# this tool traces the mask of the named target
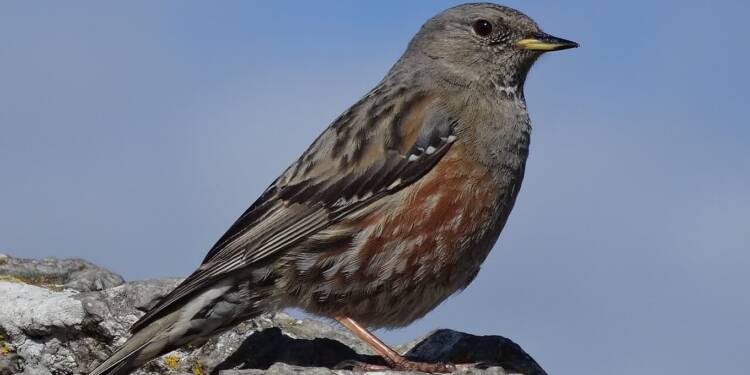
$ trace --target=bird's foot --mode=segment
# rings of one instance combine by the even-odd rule
[[[386,370],[419,372],[430,373],[450,373],[460,369],[475,367],[472,365],[456,365],[449,363],[432,363],[413,361],[399,354],[354,320],[344,315],[335,317],[338,321],[371,347],[376,352],[380,355],[387,365],[363,363],[358,362],[351,368],[356,371],[382,371]]]
[[[334,370],[348,370],[356,372],[363,372],[384,371],[391,370],[391,367],[384,365],[377,364],[358,361],[352,360],[348,360],[338,364],[333,367]]]
[[[334,367],[337,369],[348,369],[357,372],[370,372],[393,371],[436,373],[450,373],[455,371],[459,368],[470,367],[470,365],[455,365],[448,363],[432,363],[412,361],[402,357],[399,361],[387,365],[370,363],[355,361],[346,361]]]
[[[433,363],[412,361],[405,358],[391,365],[391,369],[398,371],[409,371],[431,373],[451,373],[457,370],[457,366],[450,363]]]

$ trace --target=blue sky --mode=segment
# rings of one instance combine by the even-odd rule
[[[750,210],[750,129],[747,118],[750,56],[744,38],[750,5],[747,1],[592,1],[508,1],[538,21],[547,32],[581,42],[582,49],[546,55],[532,71],[525,90],[534,125],[532,150],[522,193],[502,237],[472,286],[408,328],[381,333],[388,342],[402,342],[440,326],[482,334],[501,334],[516,340],[552,374],[693,374],[746,372],[750,329],[750,229],[747,221]],[[6,2],[0,3],[0,241],[0,251],[23,257],[83,257],[135,279],[189,274],[224,230],[330,121],[378,82],[425,19],[457,2],[448,1],[306,2]]]

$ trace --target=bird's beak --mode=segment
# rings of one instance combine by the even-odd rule
[[[538,33],[534,35],[520,40],[515,43],[517,47],[522,49],[546,52],[551,51],[555,51],[579,47],[578,43],[553,36],[543,33]]]

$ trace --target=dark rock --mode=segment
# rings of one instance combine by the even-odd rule
[[[501,336],[477,336],[447,329],[442,329],[434,332],[407,352],[406,356],[412,359],[437,362],[460,363],[475,363],[490,366],[499,366],[509,371],[530,375],[547,375],[531,356],[526,353],[520,346],[511,340]]]

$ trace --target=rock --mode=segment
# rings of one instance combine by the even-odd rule
[[[85,261],[46,259],[41,261],[23,260],[7,257],[2,269],[5,275],[30,275],[25,270],[39,270],[34,275],[56,275],[44,281],[17,276],[0,279],[0,374],[50,375],[85,374],[127,339],[129,326],[179,283],[181,279],[158,279],[119,284],[110,276],[94,277],[109,287],[93,291],[91,280],[76,284],[71,276],[59,270],[66,269],[72,274],[80,274],[82,267],[103,275],[114,275]],[[301,320],[284,313],[264,315],[243,323],[197,347],[182,348],[153,361],[133,373],[137,375],[175,374],[218,375],[251,374],[352,374],[351,363],[383,364],[383,360],[349,332],[336,326],[313,320]],[[476,336],[449,330],[438,330],[418,342],[401,346],[407,357],[422,361],[480,362],[480,366],[465,368],[456,372],[463,374],[508,374],[545,375],[544,370],[514,342],[499,336]],[[32,285],[24,281],[31,281],[40,285]],[[17,270],[8,265],[19,265]],[[58,266],[75,264],[82,266]],[[93,275],[87,271],[82,275]]]
[[[17,354],[13,353],[0,353],[0,375],[10,375],[18,373],[20,369],[18,365],[21,359]]]
[[[500,366],[508,371],[530,375],[545,374],[544,370],[516,343],[502,336],[477,336],[446,329],[440,329],[431,334],[408,351],[407,357],[422,359],[438,362],[461,363],[481,363]]]
[[[84,292],[107,289],[124,283],[123,277],[81,259],[67,259],[47,258],[39,260],[17,258],[6,255],[0,253],[0,280],[19,281],[30,284],[62,289],[71,289]]]
[[[0,333],[7,342],[0,343],[0,345],[9,345],[18,355],[20,360],[25,360],[32,357],[39,358],[47,368],[62,369],[77,365],[71,348],[66,346],[71,332],[75,331],[74,327],[79,326],[83,323],[84,311],[81,303],[69,297],[72,292],[56,292],[32,285],[0,282],[0,296],[3,296],[4,305],[0,312]],[[21,367],[16,360],[16,367]]]
[[[357,374],[356,372],[345,370],[334,370],[323,367],[302,367],[289,365],[285,363],[277,363],[266,369],[234,370],[229,370],[221,371],[219,375],[288,375],[295,374],[318,375],[333,375],[331,374],[342,375]],[[406,375],[420,374],[421,373],[409,372],[399,372],[393,374]],[[367,374],[382,374],[385,372],[370,372]]]
[[[231,370],[220,371],[217,375],[291,375],[295,374],[318,375],[348,375],[363,374],[360,372],[345,370],[335,370],[323,367],[306,367],[294,366],[283,363],[276,363],[267,369]],[[457,370],[454,374],[459,375],[479,374],[480,375],[508,375],[515,374],[507,372],[501,367],[490,367],[484,369],[466,368]],[[376,371],[365,373],[371,375],[385,375],[389,374],[396,375],[424,375],[424,373],[416,372]]]

